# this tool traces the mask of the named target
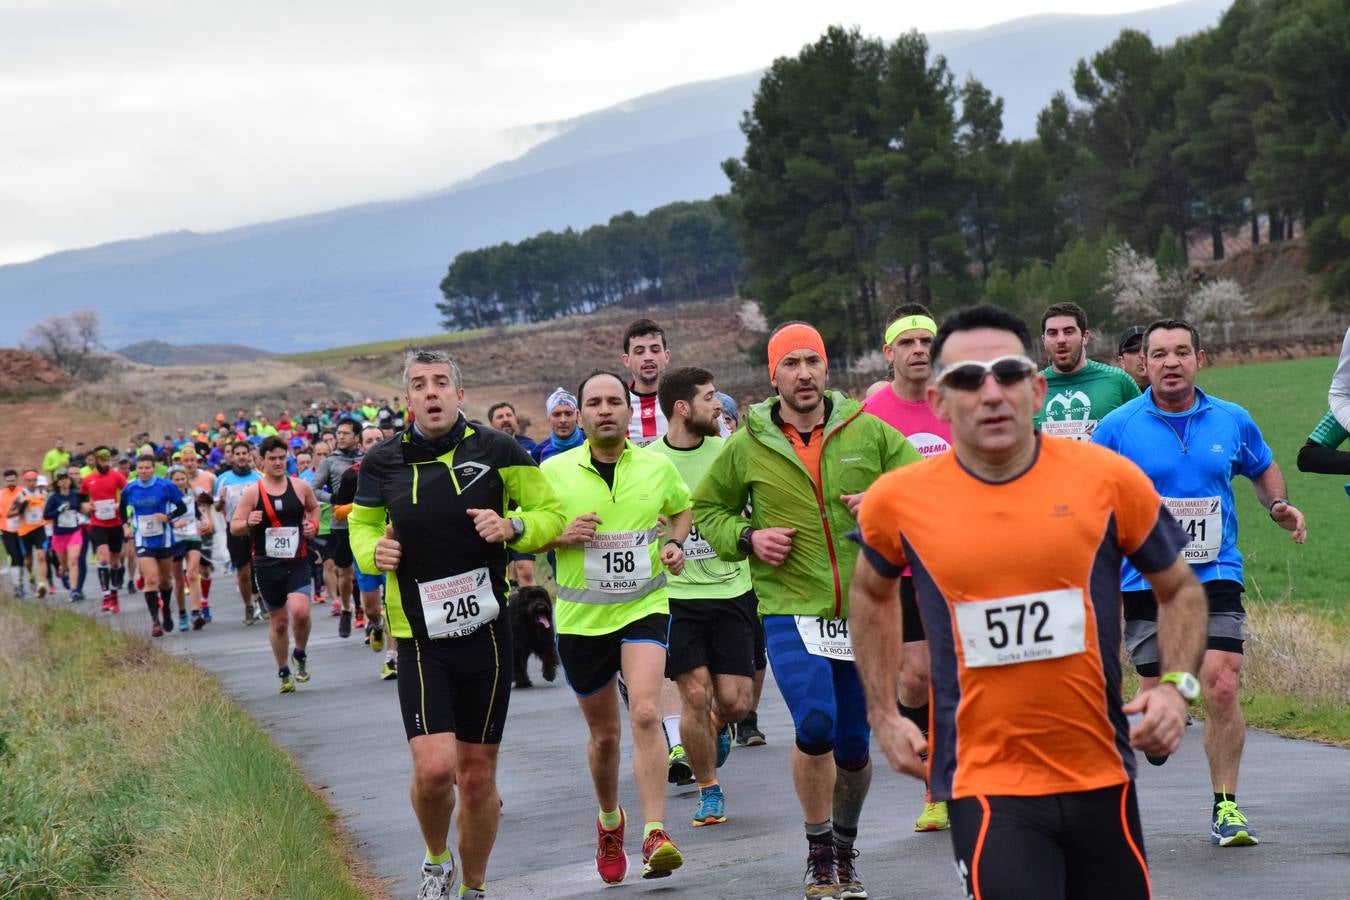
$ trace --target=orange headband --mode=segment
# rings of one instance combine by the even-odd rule
[[[776,331],[769,341],[767,351],[770,379],[774,377],[777,368],[783,357],[795,351],[806,349],[814,351],[824,360],[828,361],[823,341],[819,332],[813,327],[804,323],[791,323]]]

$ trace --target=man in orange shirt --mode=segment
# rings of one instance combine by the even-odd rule
[[[1174,751],[1184,732],[1187,704],[1200,694],[1195,676],[1205,644],[1206,596],[1180,554],[1187,541],[1144,472],[1127,460],[1082,443],[1041,437],[1031,423],[1047,391],[1044,378],[1026,354],[1031,339],[1021,319],[993,306],[961,310],[943,323],[932,346],[936,378],[926,391],[934,413],[952,425],[953,451],[883,475],[868,489],[859,512],[860,554],[850,592],[855,656],[865,685],[873,733],[895,769],[921,778],[922,734],[895,706],[901,620],[896,584],[905,565],[911,566],[932,659],[928,775],[934,800],[948,800],[956,861],[966,895],[976,898],[1147,898],[1150,888],[1134,787],[1135,749],[1151,753]],[[1120,700],[1121,602],[1117,575],[1124,556],[1146,574],[1159,600],[1159,636],[1165,678],[1124,706]]]
[[[17,470],[9,469],[3,472],[3,487],[0,487],[0,533],[8,560],[16,596],[24,597],[23,576],[25,556],[19,538],[18,530],[23,518],[17,514],[11,515],[10,510],[21,490]]]
[[[29,470],[23,474],[21,487],[13,494],[6,510],[7,525],[13,525],[17,517],[17,539],[23,558],[23,564],[28,570],[39,598],[45,597],[48,591],[45,547],[47,539],[45,529],[47,521],[44,514],[46,499],[46,489],[39,484],[37,470]]]

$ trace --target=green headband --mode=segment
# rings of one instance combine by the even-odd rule
[[[895,320],[886,330],[884,337],[884,345],[889,346],[899,334],[912,329],[923,329],[936,336],[937,326],[935,322],[931,317],[920,315],[912,315]]]

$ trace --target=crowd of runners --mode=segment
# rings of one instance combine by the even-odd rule
[[[617,366],[553,391],[546,401],[548,435],[531,441],[511,403],[493,403],[481,422],[465,416],[462,372],[443,351],[409,352],[398,400],[313,404],[299,415],[221,414],[156,441],[141,433],[120,447],[55,446],[36,466],[5,470],[0,509],[13,591],[83,601],[92,568],[106,616],[120,614],[123,597],[142,593],[155,636],[209,626],[213,577],[234,577],[244,626],[264,622],[282,694],[312,678],[307,642],[322,603],[344,639],[358,632],[382,660],[378,677],[395,681],[413,765],[411,801],[423,842],[420,896],[484,898],[499,814],[497,750],[507,731],[513,633],[505,612],[514,588],[545,582],[535,564],[546,557],[552,576],[557,656],[589,732],[586,757],[596,800],[596,874],[608,884],[628,877],[627,812],[619,803],[621,721],[628,719],[644,878],[666,878],[686,862],[666,817],[667,784],[697,784],[692,828],[733,822],[734,784],[725,792],[718,773],[733,748],[766,744],[756,713],[768,665],[793,721],[791,777],[806,836],[804,898],[868,898],[854,846],[873,773],[873,740],[893,768],[925,783],[916,832],[950,831],[963,896],[989,898],[1146,898],[1151,892],[1134,785],[1136,751],[1162,766],[1181,741],[1191,704],[1201,704],[1212,795],[1210,841],[1226,848],[1259,842],[1236,800],[1245,725],[1238,701],[1245,619],[1234,478],[1245,477],[1272,520],[1302,544],[1308,530],[1258,425],[1246,410],[1195,386],[1206,356],[1200,333],[1180,319],[1129,327],[1117,342],[1114,366],[1088,359],[1094,336],[1078,305],[1055,303],[1040,319],[1041,370],[1025,323],[995,306],[965,308],[939,322],[920,304],[897,307],[878,339],[893,374],[856,398],[830,388],[826,343],[808,322],[782,324],[768,340],[768,399],[742,407],[718,389],[716,372],[679,360],[658,323],[641,318],[626,329]],[[1350,334],[1322,418],[1298,458],[1304,471],[1350,473]],[[1121,644],[1140,677],[1136,695],[1122,697]]]

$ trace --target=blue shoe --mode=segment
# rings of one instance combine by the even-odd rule
[[[211,610],[209,606],[203,604],[201,611],[202,620],[206,623],[210,623],[212,620]]]
[[[716,756],[716,765],[719,769],[725,763],[732,749],[733,743],[732,725],[726,723],[721,730],[717,733],[716,740],[717,751]]]
[[[1221,846],[1254,846],[1260,842],[1245,817],[1239,810],[1235,802],[1230,800],[1222,800],[1212,818],[1211,843]]]
[[[715,824],[721,824],[726,822],[725,807],[725,798],[720,785],[715,785],[701,789],[699,803],[693,817],[692,826],[699,827]]]

